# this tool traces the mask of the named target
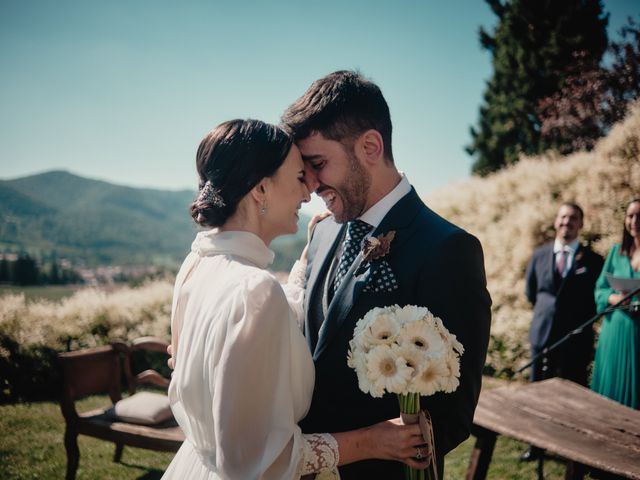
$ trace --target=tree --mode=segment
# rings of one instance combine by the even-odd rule
[[[610,61],[608,66],[596,64],[583,52],[577,53],[570,75],[565,78],[559,91],[541,100],[538,105],[537,114],[541,123],[541,139],[561,153],[566,154],[578,150],[591,150],[598,139],[605,135],[613,124],[621,120],[625,115],[629,104],[640,97],[640,27],[629,17],[628,23],[620,32],[621,41],[612,43],[609,48]]]
[[[16,284],[24,286],[31,285],[35,285],[39,283],[39,278],[40,272],[36,260],[31,257],[28,253],[23,253],[19,254],[14,264],[14,280]]]
[[[540,100],[551,95],[559,90],[565,77],[571,73],[567,71],[568,66],[573,64],[576,52],[585,52],[586,60],[599,63],[607,47],[606,27],[608,23],[608,15],[603,14],[601,0],[486,0],[499,19],[492,35],[480,28],[480,42],[482,47],[491,53],[494,72],[487,84],[477,126],[470,129],[472,143],[465,150],[475,158],[472,169],[475,174],[485,175],[517,161],[520,154],[537,154],[550,147],[540,136],[540,121],[535,113]]]
[[[9,262],[4,253],[0,259],[0,282],[5,283],[7,283],[11,281],[11,274],[9,264]]]

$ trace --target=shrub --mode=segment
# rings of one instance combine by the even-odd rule
[[[524,295],[524,271],[534,248],[554,237],[553,221],[561,201],[576,201],[585,210],[585,224],[581,236],[599,253],[604,256],[613,244],[620,241],[625,205],[640,192],[640,103],[636,103],[625,120],[613,127],[609,135],[601,140],[592,151],[563,156],[551,153],[541,156],[521,159],[519,163],[484,178],[474,178],[445,188],[426,197],[427,204],[437,212],[477,236],[484,248],[488,285],[493,301],[493,316],[487,370],[503,376],[509,376],[529,359],[527,335],[532,316],[531,309]]]
[[[147,334],[169,339],[171,299],[173,286],[170,280],[153,280],[137,288],[124,287],[109,293],[96,289],[84,289],[58,302],[43,300],[27,303],[23,294],[8,294],[0,297],[0,402],[51,398],[57,395],[60,379],[56,366],[56,353],[105,344],[115,341],[129,341]]]

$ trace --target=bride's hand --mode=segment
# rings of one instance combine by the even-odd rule
[[[173,355],[173,351],[171,343],[167,348],[167,352],[170,357],[169,358],[167,361],[167,366],[168,364],[169,368],[173,370],[175,367],[175,361]]]
[[[307,243],[304,248],[300,258],[300,262],[301,261],[306,263],[307,259],[308,249],[312,235],[313,231],[315,228],[316,224],[323,220],[331,214],[329,211],[327,211],[320,214],[314,216],[309,222],[307,228]]]

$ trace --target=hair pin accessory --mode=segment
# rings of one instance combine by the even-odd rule
[[[212,204],[213,206],[221,208],[225,206],[226,204],[224,200],[220,194],[220,190],[214,188],[210,180],[207,180],[201,189],[199,197],[201,201]]]

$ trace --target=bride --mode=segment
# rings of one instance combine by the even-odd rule
[[[423,442],[418,425],[403,425],[399,418],[348,432],[302,434],[297,424],[305,415],[310,405],[314,384],[314,366],[309,349],[301,331],[305,254],[292,270],[288,284],[283,287],[265,268],[272,262],[274,253],[267,247],[275,237],[296,232],[299,208],[309,197],[301,154],[291,139],[278,127],[255,120],[233,120],[219,125],[201,141],[196,160],[201,192],[190,210],[197,224],[211,229],[199,233],[177,276],[172,307],[172,349],[175,368],[169,390],[171,407],[186,439],[165,473],[164,479],[297,479],[305,475],[320,474],[318,478],[338,478],[336,466],[371,458],[397,460],[416,468],[424,468],[424,463],[411,458]]]

